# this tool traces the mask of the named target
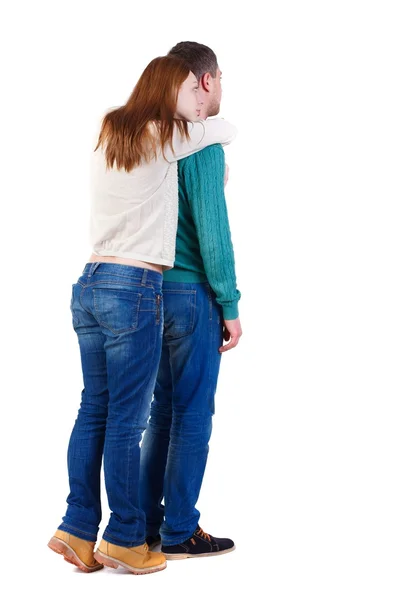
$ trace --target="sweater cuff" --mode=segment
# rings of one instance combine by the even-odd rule
[[[232,303],[222,307],[223,309],[223,318],[226,320],[232,320],[237,319],[239,315],[238,308],[238,301],[236,301]]]

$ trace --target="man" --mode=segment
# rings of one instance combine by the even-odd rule
[[[178,162],[179,209],[175,267],[164,273],[163,298],[165,320],[162,353],[149,422],[142,442],[140,483],[141,505],[146,514],[147,543],[153,548],[162,541],[162,551],[168,559],[175,559],[220,554],[234,550],[233,540],[217,538],[204,532],[199,525],[199,512],[195,507],[201,487],[206,464],[214,410],[214,400],[222,353],[236,346],[242,333],[238,312],[240,293],[236,287],[234,257],[224,193],[225,161],[222,145],[214,145]],[[180,42],[168,53],[184,59],[198,79],[203,102],[200,117],[204,119],[219,114],[221,98],[221,74],[214,52],[206,46],[193,42]]]

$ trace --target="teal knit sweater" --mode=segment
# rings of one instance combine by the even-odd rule
[[[164,281],[175,282],[203,282],[208,281],[214,292],[218,303],[222,306],[224,319],[230,320],[238,317],[238,302],[241,296],[236,286],[235,264],[224,191],[225,159],[222,145],[212,145],[178,162],[179,202],[178,231],[177,229],[175,264],[172,269],[164,271]]]

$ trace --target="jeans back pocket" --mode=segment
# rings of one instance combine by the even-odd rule
[[[95,316],[101,326],[103,326],[116,335],[135,331],[138,327],[139,311],[142,294],[136,291],[126,289],[109,287],[104,288],[98,287],[93,289],[94,308]]]
[[[164,325],[165,337],[172,339],[177,339],[193,333],[195,322],[196,298],[196,290],[188,290],[164,289],[163,293],[164,307]]]

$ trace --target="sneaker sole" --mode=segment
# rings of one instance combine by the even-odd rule
[[[234,547],[221,551],[207,553],[195,554],[190,554],[186,553],[182,554],[171,554],[163,552],[163,553],[167,560],[180,560],[190,558],[211,557],[221,555],[232,552],[236,549],[236,546],[232,546]]]
[[[77,567],[84,572],[91,573],[99,570],[103,568],[103,564],[95,565],[97,566],[91,567],[87,566],[79,557],[73,549],[65,542],[56,537],[52,537],[47,546],[56,553],[64,556],[65,561]]]
[[[148,574],[158,572],[164,570],[167,566],[166,561],[160,565],[152,567],[140,568],[133,567],[130,565],[117,559],[108,556],[98,550],[94,554],[96,560],[106,566],[112,568],[116,569],[120,566],[130,571],[136,575]]]

